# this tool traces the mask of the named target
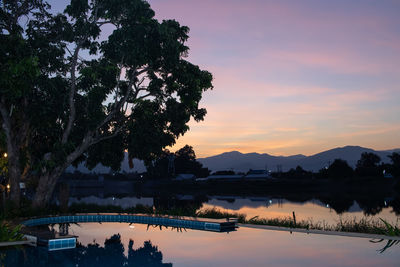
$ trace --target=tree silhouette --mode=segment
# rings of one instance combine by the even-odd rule
[[[168,173],[168,166],[171,154],[173,156],[173,161],[175,172],[175,174],[193,174],[197,177],[204,177],[209,176],[210,172],[208,168],[204,168],[202,164],[196,160],[196,156],[192,146],[186,145],[174,153],[172,153],[168,150],[164,150],[159,158],[148,166],[148,172],[150,177],[155,178],[166,178],[171,176],[171,173]]]
[[[182,173],[189,173],[193,174],[197,177],[207,177],[210,173],[210,171],[206,168],[204,168],[202,164],[196,160],[196,156],[192,146],[186,145],[184,147],[175,152],[175,171],[177,174]]]
[[[392,174],[397,177],[399,177],[400,175],[400,154],[395,152],[392,153],[392,154],[388,156],[391,160],[392,164]]]
[[[29,247],[25,247],[21,249],[0,250],[0,262],[6,266],[122,266],[141,266],[148,267],[152,266],[159,267],[172,267],[172,263],[163,263],[163,253],[159,251],[157,246],[153,246],[151,241],[145,241],[142,247],[133,250],[133,240],[129,241],[127,257],[124,253],[124,247],[121,241],[121,235],[116,234],[105,240],[103,248],[98,243],[94,242],[85,246],[78,243],[75,249],[60,250],[49,253],[46,247],[33,248]]]
[[[85,160],[90,169],[98,163],[118,169],[127,149],[130,158],[137,158],[151,162],[160,154],[163,148],[174,144],[176,139],[189,130],[188,123],[192,118],[197,122],[204,119],[207,110],[199,107],[203,92],[212,88],[212,75],[186,60],[189,49],[187,45],[189,28],[173,20],[158,21],[149,4],[143,0],[90,0],[86,1],[72,0],[62,14],[56,14],[44,0],[1,1],[0,10],[0,69],[0,136],[5,136],[8,155],[8,168],[11,185],[11,198],[18,206],[20,198],[19,183],[21,179],[38,179],[33,205],[37,207],[44,207],[51,197],[58,179],[67,167]]]
[[[333,163],[328,167],[327,173],[330,178],[334,178],[338,179],[347,178],[353,176],[353,169],[348,165],[347,161],[340,159],[335,159]]]
[[[365,152],[361,154],[361,158],[358,161],[356,165],[356,173],[361,176],[379,176],[380,174],[379,170],[378,165],[381,160],[379,156],[373,153]]]

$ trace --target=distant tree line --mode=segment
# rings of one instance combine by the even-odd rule
[[[335,159],[332,164],[316,173],[304,170],[301,166],[297,166],[295,169],[291,169],[287,172],[279,174],[275,173],[274,175],[284,178],[308,178],[313,177],[318,178],[341,179],[346,179],[356,177],[383,177],[384,175],[396,177],[400,177],[400,154],[395,152],[388,156],[391,160],[391,163],[383,163],[378,155],[368,152],[363,152],[354,169],[348,164],[348,162],[342,159]]]
[[[273,176],[282,178],[299,179],[315,178],[326,179],[346,179],[356,177],[382,177],[385,175],[396,177],[400,177],[400,154],[395,152],[388,156],[392,163],[383,163],[378,155],[368,152],[363,152],[354,169],[350,166],[346,160],[340,159],[335,159],[333,163],[315,173],[314,172],[305,170],[300,166],[293,168],[286,172],[278,173],[273,173]],[[193,147],[187,145],[174,153],[168,150],[164,150],[161,156],[156,160],[147,164],[147,176],[154,179],[169,178],[175,177],[178,174],[193,174],[197,177],[206,177],[210,175],[210,170],[197,161]],[[220,170],[213,173],[213,175],[225,175],[244,174],[235,172],[231,170]]]

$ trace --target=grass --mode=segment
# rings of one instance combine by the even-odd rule
[[[5,242],[22,241],[23,239],[23,234],[20,233],[21,225],[20,225],[13,227],[4,221],[1,221],[0,224],[0,242]]]
[[[329,224],[325,222],[314,222],[311,220],[307,220],[295,221],[293,217],[288,216],[283,218],[260,218],[257,216],[247,219],[245,214],[232,213],[224,212],[214,208],[202,210],[198,213],[198,217],[218,218],[238,218],[238,222],[243,224],[264,225],[291,228],[295,228],[311,230],[334,231],[376,234],[391,236],[400,236],[400,230],[397,225],[392,225],[382,219],[373,219],[367,218],[355,219],[357,218],[349,219],[341,219],[335,224]]]
[[[385,225],[386,229],[383,230],[383,234],[387,235],[388,236],[400,236],[400,229],[396,226],[398,225],[392,225],[386,221],[380,218],[380,219],[383,223]],[[386,250],[395,245],[396,245],[400,244],[400,240],[387,240],[386,243],[386,245],[382,248],[378,250],[381,253],[385,252]],[[370,240],[370,242],[375,243],[380,243],[384,241],[384,239],[379,239],[381,240]]]

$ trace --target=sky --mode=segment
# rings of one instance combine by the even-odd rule
[[[274,155],[313,154],[332,148],[349,145],[357,145],[380,150],[400,148],[400,16],[400,0],[338,0],[332,1],[318,0],[217,0],[149,0],[158,20],[173,19],[190,28],[188,44],[190,51],[188,60],[213,74],[214,89],[205,93],[200,105],[209,111],[204,121],[199,123],[190,122],[190,131],[178,139],[173,151],[188,144],[194,147],[197,157],[204,157],[235,150],[245,153],[256,152]]]

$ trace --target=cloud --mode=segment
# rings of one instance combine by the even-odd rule
[[[378,148],[397,146],[400,135],[389,125],[400,124],[398,102],[400,98],[400,36],[397,13],[399,4],[395,2],[380,3],[339,1],[262,1],[255,0],[246,2],[235,0],[226,1],[152,0],[151,3],[159,19],[174,18],[191,28],[189,45],[191,49],[189,60],[213,73],[215,90],[206,93],[201,103],[208,111],[205,121],[198,124],[191,123],[191,131],[178,140],[177,147],[187,143],[193,145],[198,155],[206,156],[230,150],[239,150],[245,152],[263,152],[283,154],[314,153],[339,145],[355,144],[369,146],[373,144]]]

